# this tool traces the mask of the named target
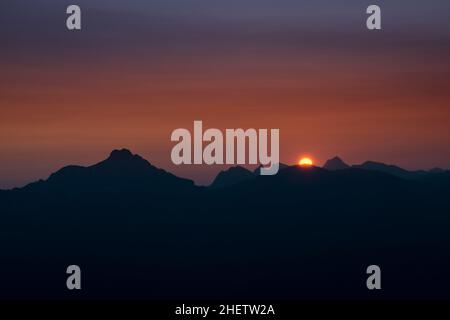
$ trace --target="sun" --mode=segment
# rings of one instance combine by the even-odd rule
[[[311,158],[307,157],[303,157],[300,159],[298,164],[303,167],[308,167],[313,165],[313,160]]]

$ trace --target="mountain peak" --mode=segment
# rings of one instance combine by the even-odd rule
[[[253,173],[245,168],[240,166],[234,166],[236,167],[231,167],[226,170],[220,172],[216,177],[211,185],[212,188],[224,187],[233,185],[243,181],[248,180],[255,177],[254,173]]]
[[[133,158],[133,155],[130,150],[124,148],[119,150],[117,149],[113,150],[110,154],[109,158],[107,159],[114,160],[127,160]]]
[[[193,190],[194,185],[191,180],[180,178],[161,169],[156,168],[143,158],[127,149],[117,149],[112,151],[107,159],[87,167],[72,165],[64,167],[51,175],[48,179],[39,183],[31,184],[27,186],[28,190],[53,190],[75,192],[128,192],[132,191],[147,192],[161,192],[161,190],[172,190],[175,192],[180,191]]]
[[[333,171],[336,170],[340,170],[349,168],[349,164],[348,166],[342,159],[337,156],[334,157],[334,158],[327,160],[323,167],[325,169]]]

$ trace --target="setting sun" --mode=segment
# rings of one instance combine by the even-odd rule
[[[313,164],[313,163],[312,159],[307,157],[304,157],[300,159],[299,164],[301,166],[312,166]]]

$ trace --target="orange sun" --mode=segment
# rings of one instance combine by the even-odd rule
[[[301,166],[306,167],[312,166],[313,164],[313,160],[311,158],[307,157],[304,157],[300,159],[298,164]]]

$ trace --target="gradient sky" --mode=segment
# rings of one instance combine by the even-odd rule
[[[450,167],[450,1],[262,0],[139,0],[121,1],[1,0],[0,9],[0,188],[20,186],[40,178],[44,178],[64,165],[73,164],[89,165],[104,159],[112,149],[125,147],[143,156],[155,165],[203,184],[210,182],[221,166],[173,166],[170,160],[170,133],[178,127],[191,128],[194,120],[203,120],[204,127],[227,128],[280,128],[282,162],[295,163],[301,154],[310,154],[320,164],[337,154],[350,163],[359,163],[369,159],[397,164],[408,169]],[[382,31],[370,32],[365,27],[365,10],[369,4],[379,4],[382,9]],[[82,7],[82,31],[67,32],[65,8],[72,3]]]

